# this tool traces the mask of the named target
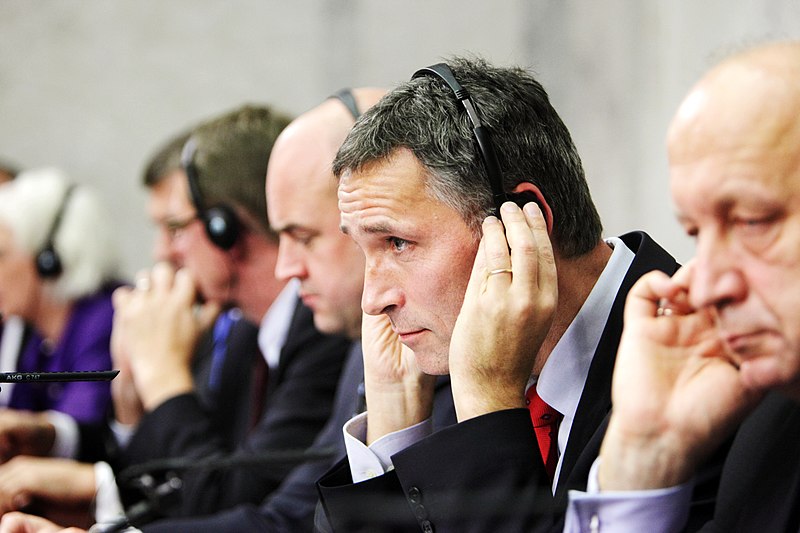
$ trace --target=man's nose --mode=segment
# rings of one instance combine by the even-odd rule
[[[734,251],[729,243],[714,234],[704,238],[698,238],[689,294],[691,305],[696,308],[712,306],[719,308],[744,299],[747,293],[747,286],[740,259]]]
[[[362,296],[362,310],[369,315],[378,315],[386,312],[393,307],[402,305],[402,292],[397,281],[391,274],[377,264],[368,261],[365,268],[364,285]]]

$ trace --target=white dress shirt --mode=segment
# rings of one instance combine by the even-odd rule
[[[553,482],[553,491],[556,487],[561,467],[561,461],[592,359],[598,345],[612,306],[624,278],[634,258],[634,253],[617,237],[605,241],[613,248],[612,255],[589,295],[573,321],[552,351],[537,381],[537,390],[544,401],[564,415],[560,425],[558,438],[559,460]],[[380,475],[392,469],[391,456],[431,434],[433,426],[430,419],[411,427],[388,434],[378,439],[368,447],[366,443],[367,412],[348,421],[343,428],[346,448],[353,481],[358,482]]]

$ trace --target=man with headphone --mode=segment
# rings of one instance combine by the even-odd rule
[[[289,119],[268,108],[246,106],[205,123],[194,130],[183,149],[183,172],[170,176],[172,225],[171,256],[177,270],[163,262],[138,277],[135,289],[122,289],[115,294],[115,362],[122,368],[130,368],[136,390],[146,413],[123,454],[125,464],[170,457],[204,457],[224,453],[250,454],[301,450],[307,447],[328,418],[335,387],[349,343],[346,339],[322,335],[314,328],[311,311],[299,301],[296,285],[275,279],[274,270],[278,248],[277,238],[267,224],[264,182],[271,146]],[[195,393],[190,366],[192,351],[198,337],[221,308],[237,306],[247,320],[260,325],[258,340],[266,366],[262,364],[263,382],[253,390],[254,411],[248,436],[235,451],[227,448],[219,437],[214,419],[209,417]],[[261,468],[237,468],[187,472],[184,477],[178,514],[208,513],[241,502],[258,502],[279,484],[291,465]]]
[[[363,282],[364,257],[356,245],[340,231],[335,182],[330,169],[334,154],[360,112],[376,102],[386,92],[378,88],[344,89],[297,118],[281,133],[273,149],[268,170],[266,194],[271,225],[280,238],[279,256],[276,265],[276,277],[283,280],[296,279],[300,284],[300,294],[314,312],[314,321],[319,330],[328,333],[341,333],[356,341],[361,337],[361,297]],[[363,366],[360,343],[354,343],[338,385],[332,416],[314,443],[314,450],[335,449],[337,454],[328,460],[310,461],[296,468],[277,489],[259,507],[243,506],[212,516],[160,521],[143,527],[144,533],[210,531],[263,531],[289,533],[312,530],[317,497],[315,482],[345,452],[341,425],[354,414],[363,410]],[[437,427],[455,423],[449,386],[444,378],[436,388]]]
[[[116,351],[116,365],[123,371],[113,382],[116,421],[111,425],[124,453],[116,471],[126,466],[137,467],[146,477],[122,475],[117,478],[128,503],[148,501],[149,505],[134,505],[131,517],[135,524],[170,513],[199,514],[190,507],[202,504],[194,499],[175,502],[172,485],[160,475],[157,458],[187,458],[198,463],[198,456],[239,450],[247,456],[261,452],[259,446],[275,448],[306,448],[307,434],[328,409],[339,366],[348,343],[342,339],[322,336],[313,328],[311,312],[298,302],[296,286],[285,290],[287,280],[273,281],[274,290],[259,293],[254,281],[246,281],[254,295],[245,301],[227,281],[238,264],[245,264],[265,287],[273,276],[277,239],[266,223],[263,175],[272,144],[287,119],[266,108],[248,106],[234,111],[171,140],[148,164],[144,181],[150,192],[149,214],[157,227],[154,255],[157,260],[190,270],[201,282],[201,295],[209,305],[243,303],[242,308],[233,308],[222,314],[194,352],[191,392],[179,393],[142,413],[142,396],[137,394],[134,376],[124,352]],[[101,463],[86,465],[49,462],[41,465],[26,464],[25,476],[17,476],[17,488],[47,502],[50,511],[62,503],[95,500],[95,512],[100,522],[116,521],[121,508],[112,472]],[[279,482],[286,468],[256,467],[222,476],[221,483],[243,482],[227,494],[231,503],[258,501]],[[277,365],[268,374],[269,384],[257,382],[254,361],[265,361],[258,349],[259,343],[265,353],[279,349]],[[285,342],[280,339],[280,331],[271,331],[274,341],[258,342],[258,329],[251,324],[263,310],[255,305],[270,307],[262,328],[284,329]],[[202,491],[202,498],[213,497],[200,475],[185,476],[189,490]],[[174,370],[168,360],[154,363],[154,370],[180,375],[185,369]],[[18,494],[7,483],[0,492],[0,506],[8,510],[5,500]],[[151,488],[133,491],[130,484],[152,476],[156,481]],[[217,185],[218,199],[207,203],[211,179],[224,182]],[[264,482],[253,473],[253,483],[241,473],[258,472],[268,468]],[[115,346],[126,344],[118,327]],[[146,290],[143,273],[138,282],[140,293]],[[153,348],[163,355],[170,351],[160,346]],[[305,408],[305,402],[317,402],[313,409]],[[162,308],[148,311],[162,317]],[[258,213],[258,224],[250,228],[247,221],[255,221]],[[166,330],[160,333],[169,338],[174,331]],[[188,145],[189,138],[199,140],[198,144]],[[261,424],[254,424],[263,410]],[[47,486],[37,485],[36,480],[44,480]],[[141,336],[158,333],[151,329]],[[258,398],[265,385],[270,387]],[[213,509],[214,501],[204,511]]]
[[[388,94],[354,126],[334,160],[342,228],[366,254],[363,345],[368,411],[344,424],[348,457],[319,481],[323,507],[334,531],[526,531],[558,525],[568,488],[585,485],[589,466],[596,456],[610,403],[610,378],[621,329],[624,297],[633,282],[646,271],[658,269],[672,274],[677,262],[641,231],[605,240],[574,143],[539,82],[521,69],[495,67],[479,60],[456,59],[423,69]],[[434,374],[449,373],[459,424],[434,432],[430,425]]]

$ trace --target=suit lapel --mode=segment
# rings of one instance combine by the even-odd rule
[[[277,369],[269,373],[269,390],[273,390],[276,385],[282,381],[282,377],[290,363],[296,354],[299,348],[307,342],[309,337],[315,334],[315,330],[313,324],[313,314],[310,309],[305,306],[299,298],[296,298],[295,306],[285,343],[281,349],[279,361]]]
[[[634,232],[621,236],[623,241],[636,255],[621,285],[610,312],[608,320],[594,355],[568,440],[555,497],[557,502],[566,503],[567,491],[572,489],[585,490],[590,466],[598,454],[607,423],[607,417],[611,407],[611,381],[616,354],[622,330],[625,299],[632,285],[645,273],[657,269],[672,275],[679,266],[674,258],[643,232]]]

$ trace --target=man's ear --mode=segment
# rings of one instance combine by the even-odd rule
[[[546,222],[548,234],[552,234],[553,224],[553,217],[552,212],[540,189],[535,185],[529,182],[520,182],[512,192],[508,194],[509,200],[514,202],[521,208],[527,203],[532,201],[536,203],[542,212]]]

